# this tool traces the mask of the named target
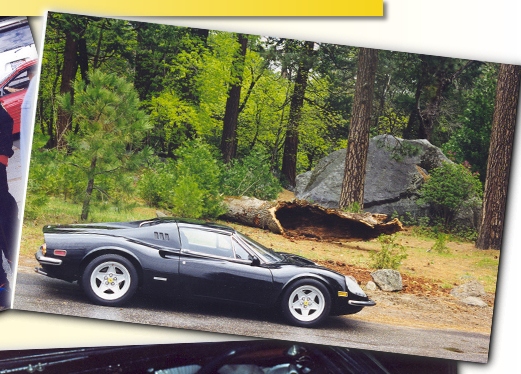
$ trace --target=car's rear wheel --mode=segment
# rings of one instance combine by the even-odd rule
[[[133,296],[137,289],[138,285],[138,275],[134,266],[129,260],[122,256],[113,254],[107,254],[95,258],[87,265],[81,279],[81,284],[86,294],[94,303],[107,306],[115,306],[120,305],[126,302]]]
[[[282,297],[282,310],[285,317],[292,324],[303,327],[312,327],[317,325],[322,322],[324,318],[328,316],[331,306],[331,298],[328,290],[321,282],[311,279],[303,279],[294,283],[286,289]]]

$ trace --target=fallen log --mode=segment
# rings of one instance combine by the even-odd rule
[[[382,234],[392,234],[404,229],[399,219],[388,220],[388,216],[384,214],[358,213],[350,213],[336,209],[326,208],[301,200],[270,202],[248,197],[230,198],[224,199],[229,210],[220,218],[249,226],[270,230],[269,231],[289,237],[300,237],[313,238],[321,240],[355,239],[361,239],[365,240],[375,238]]]

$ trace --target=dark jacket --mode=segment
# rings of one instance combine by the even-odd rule
[[[14,152],[12,149],[13,143],[13,138],[12,134],[14,121],[0,102],[0,155],[4,155],[8,157],[12,156]]]

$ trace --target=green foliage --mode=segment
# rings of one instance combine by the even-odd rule
[[[449,227],[457,213],[464,207],[472,206],[477,207],[481,205],[482,186],[479,178],[464,166],[448,162],[444,162],[443,165],[432,170],[428,179],[421,188],[420,192],[421,196],[418,202],[422,204],[428,203],[437,216],[442,219],[442,222],[445,227]]]
[[[403,245],[396,243],[396,235],[385,235],[381,234],[378,238],[381,248],[378,252],[372,252],[370,256],[372,261],[371,266],[376,269],[396,269],[400,266],[402,261],[407,258],[406,248]]]
[[[395,138],[395,142],[388,142],[387,137],[383,137],[377,141],[377,146],[381,148],[384,147],[390,153],[390,157],[397,162],[401,162],[406,157],[410,157],[418,155],[421,150],[419,146]],[[394,145],[390,144],[394,143]]]
[[[342,209],[345,211],[351,213],[363,213],[363,210],[361,204],[358,202],[354,202],[349,205],[346,207]]]
[[[139,108],[139,100],[136,92],[131,84],[114,74],[106,74],[100,71],[94,71],[89,75],[90,81],[88,85],[81,81],[77,81],[74,86],[76,93],[73,102],[68,94],[62,98],[62,107],[73,114],[78,131],[69,131],[66,135],[66,140],[71,152],[67,153],[66,160],[68,164],[77,168],[79,174],[78,179],[74,179],[75,183],[83,186],[84,193],[82,219],[87,219],[90,202],[94,191],[98,200],[111,199],[115,202],[121,203],[123,196],[131,194],[131,185],[130,180],[125,174],[133,169],[133,159],[137,150],[135,145],[141,141],[148,126],[147,117]]]
[[[219,215],[219,210],[215,206],[215,200],[207,207],[204,205],[207,204],[208,191],[204,191],[199,185],[193,175],[182,175],[176,182],[171,192],[172,194],[170,200],[172,214],[179,217],[194,218],[199,218],[204,215],[210,218],[210,217],[215,218],[215,216]]]
[[[449,237],[447,234],[443,233],[438,233],[436,240],[434,244],[431,248],[431,249],[440,254],[443,253],[448,253],[450,252],[448,247],[446,243]]]
[[[229,164],[224,166],[224,170],[222,176],[222,191],[225,195],[232,196],[250,196],[265,200],[270,200],[275,199],[282,190],[280,183],[272,174],[269,163],[265,155],[258,151],[254,151],[249,155],[240,160],[234,160]]]
[[[210,218],[214,218],[225,212],[222,203],[223,198],[220,190],[221,176],[221,168],[217,152],[208,145],[200,141],[196,140],[188,143],[174,152],[177,158],[175,170],[175,174],[177,179],[176,186],[174,186],[172,203],[174,212],[176,208],[175,204],[182,195],[182,191],[186,191],[187,187],[195,183],[202,192],[202,197],[198,203],[202,205],[200,216],[195,215],[188,218],[198,218],[202,216]]]
[[[460,127],[453,132],[449,140],[442,148],[444,152],[454,161],[460,163],[469,163],[472,171],[478,173],[482,182],[484,182],[486,171],[491,129],[495,98],[495,92],[497,81],[497,66],[490,64],[485,64],[473,90],[466,92],[465,96],[466,106],[458,118]]]
[[[196,140],[187,143],[175,152],[176,160],[161,161],[157,159],[147,168],[143,171],[138,183],[139,194],[149,205],[169,209],[173,215],[186,218],[215,218],[224,212],[221,189],[221,164],[210,146],[200,141]]]
[[[167,207],[166,203],[168,200],[171,189],[172,190],[175,183],[175,177],[174,173],[175,167],[173,160],[167,160],[163,161],[156,159],[151,166],[147,168],[142,172],[137,184],[137,190],[139,195],[149,206],[162,207]]]

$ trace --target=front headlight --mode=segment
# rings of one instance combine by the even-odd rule
[[[361,297],[368,297],[365,293],[354,278],[350,276],[345,276],[346,284],[347,287],[349,291]]]

